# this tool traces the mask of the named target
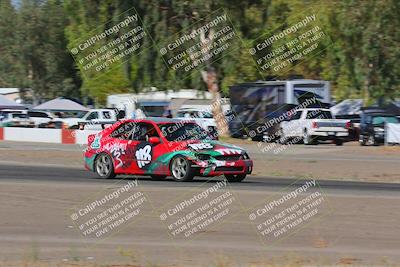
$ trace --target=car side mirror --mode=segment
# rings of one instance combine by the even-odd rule
[[[149,138],[149,142],[152,144],[159,144],[161,141],[159,137],[153,137],[155,136]]]

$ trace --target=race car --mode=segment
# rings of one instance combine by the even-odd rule
[[[192,121],[184,121],[176,119],[158,118],[148,118],[137,120],[121,120],[97,134],[88,136],[88,145],[84,156],[86,169],[93,171],[101,178],[113,178],[118,174],[135,175],[149,175],[155,180],[162,180],[169,176],[178,181],[190,181],[195,176],[201,176],[208,177],[224,175],[229,182],[241,182],[246,176],[252,172],[253,164],[246,151],[239,147],[212,140],[208,132]]]

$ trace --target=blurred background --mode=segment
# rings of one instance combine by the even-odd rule
[[[336,102],[350,98],[363,99],[367,105],[379,101],[388,101],[400,96],[399,84],[400,70],[400,49],[399,45],[400,37],[400,3],[395,0],[355,0],[343,1],[281,0],[254,0],[250,1],[230,0],[213,1],[209,0],[177,1],[167,0],[134,0],[101,1],[95,0],[0,0],[0,88],[18,88],[14,99],[21,103],[36,105],[57,97],[69,97],[79,101],[83,104],[99,107],[106,104],[107,95],[118,93],[138,93],[146,88],[155,87],[159,90],[178,90],[184,88],[207,90],[206,84],[202,81],[200,72],[195,71],[188,77],[179,77],[166,67],[156,47],[152,46],[138,55],[134,55],[118,68],[97,79],[83,77],[69,52],[70,44],[78,38],[86,36],[95,29],[112,21],[121,13],[134,7],[142,18],[143,24],[156,43],[169,37],[218,9],[223,7],[230,18],[238,34],[246,45],[272,29],[290,24],[288,18],[312,8],[317,12],[322,28],[331,38],[332,44],[317,56],[308,59],[306,64],[300,64],[292,68],[291,72],[280,78],[284,79],[293,74],[308,78],[331,81],[332,96]],[[220,89],[225,93],[232,84],[266,79],[266,76],[261,76],[246,49],[239,49],[215,63]],[[10,90],[4,90],[0,93],[10,94]]]

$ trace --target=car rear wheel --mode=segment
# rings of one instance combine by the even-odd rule
[[[334,142],[336,146],[342,146],[343,144],[343,140],[341,139],[336,139]]]
[[[113,178],[116,176],[114,172],[114,169],[111,157],[108,155],[104,153],[98,155],[95,162],[95,171],[100,178],[109,179],[109,178]]]
[[[359,138],[359,144],[362,146],[366,146],[366,140],[364,136],[362,135],[360,135]]]
[[[312,136],[309,135],[307,131],[308,130],[304,130],[303,137],[303,143],[306,145],[311,145],[316,144],[318,143],[314,141],[316,140],[313,140]]]
[[[174,180],[182,182],[185,181],[189,181],[193,179],[194,175],[194,171],[190,165],[190,161],[184,157],[182,156],[176,156],[176,157],[172,159],[170,167],[172,176]]]
[[[373,135],[369,135],[367,140],[367,144],[371,146],[372,144],[372,146],[376,146],[377,144],[375,137]]]
[[[224,175],[227,180],[232,183],[233,182],[239,182],[243,181],[246,177],[246,174],[226,174]]]
[[[279,133],[280,132],[278,141],[280,142],[278,143],[284,145],[287,144],[288,140],[288,138],[283,131],[283,130],[281,127],[280,129]]]

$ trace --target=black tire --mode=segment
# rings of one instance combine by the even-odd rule
[[[170,167],[172,178],[176,181],[182,182],[191,181],[193,178],[195,173],[192,167],[191,168],[191,163],[188,159],[183,156],[178,155],[171,160]]]
[[[263,136],[255,136],[250,138],[252,139],[250,140],[255,141],[263,141]]]
[[[343,144],[343,140],[341,139],[336,139],[334,142],[336,146],[342,146]]]
[[[303,144],[306,145],[312,145],[317,144],[316,140],[312,139],[314,138],[308,134],[307,130],[304,130],[303,137]]]
[[[289,140],[288,139],[283,132],[283,130],[281,127],[280,132],[279,138],[278,140],[279,144],[284,145],[286,145],[287,144]]]
[[[238,133],[235,133],[231,134],[231,137],[234,138],[242,138],[243,136],[243,134]]]
[[[164,179],[168,176],[164,175],[151,175],[151,179],[155,181],[159,181],[166,180]]]
[[[105,153],[100,153],[96,158],[94,166],[94,170],[98,176],[100,178],[105,179],[109,179],[117,177],[114,171],[114,167],[113,164],[112,159],[109,155]]]
[[[366,141],[368,145],[377,146],[378,144],[374,136],[375,135],[369,135],[367,141]]]
[[[246,178],[246,174],[226,174],[224,175],[225,177],[228,181],[228,182],[232,183],[241,182]]]
[[[360,135],[359,138],[359,144],[362,146],[366,146],[366,140],[364,136],[362,135]]]

